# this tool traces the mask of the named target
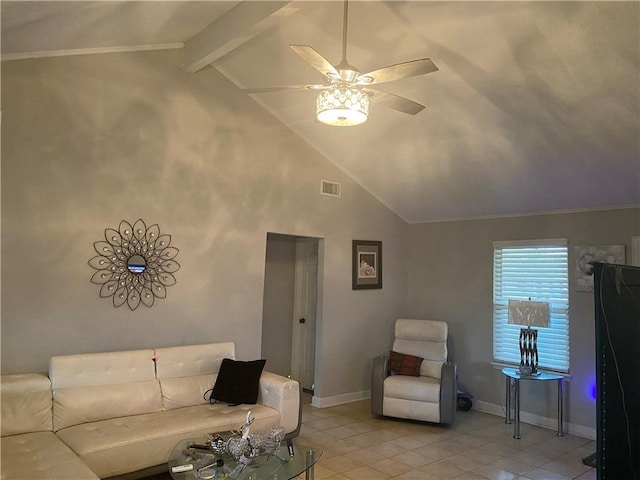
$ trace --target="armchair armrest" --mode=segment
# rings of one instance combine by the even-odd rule
[[[371,413],[375,416],[383,416],[383,393],[384,395],[383,386],[384,380],[387,376],[388,362],[388,357],[384,355],[379,355],[381,356],[374,357],[372,369],[371,388]]]
[[[453,362],[446,362],[442,364],[441,373],[440,404],[440,423],[450,424],[454,422],[455,414],[457,406],[457,365]]]

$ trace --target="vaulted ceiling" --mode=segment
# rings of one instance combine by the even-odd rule
[[[437,72],[386,83],[383,89],[427,106],[415,116],[388,109],[373,98],[368,122],[356,127],[331,127],[315,120],[316,91],[301,91],[251,94],[254,100],[409,223],[640,205],[640,2],[516,2],[350,1],[346,58],[363,72],[427,56],[440,68]],[[343,2],[319,2],[115,1],[2,1],[2,60],[58,55],[158,48],[183,48],[185,75],[195,75],[210,64],[240,88],[323,83],[323,77],[290,49],[289,44],[309,44],[335,64],[341,60]]]

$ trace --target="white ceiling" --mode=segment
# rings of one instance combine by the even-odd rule
[[[354,1],[349,4],[348,61],[363,71],[427,56],[440,68],[438,72],[385,84],[383,89],[409,98],[428,107],[414,117],[372,103],[369,121],[358,127],[330,127],[315,121],[315,93],[311,91],[252,94],[255,100],[409,223],[640,205],[640,2],[508,2]],[[97,1],[2,1],[2,60],[52,55],[163,47],[184,49],[185,69],[194,75],[209,62],[238,86],[246,88],[322,82],[322,76],[288,48],[289,43],[310,45],[334,63],[340,62],[343,2]]]

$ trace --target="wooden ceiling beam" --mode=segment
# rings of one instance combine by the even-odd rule
[[[195,73],[275,24],[281,19],[298,11],[298,7],[292,7],[289,1],[247,1],[241,2],[185,43],[184,48],[183,70],[190,73]]]

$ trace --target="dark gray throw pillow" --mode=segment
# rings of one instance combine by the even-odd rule
[[[256,404],[259,391],[259,380],[266,362],[265,359],[250,361],[239,361],[227,358],[223,358],[221,365],[210,399],[211,404],[217,401],[228,403],[233,405],[242,404]]]

